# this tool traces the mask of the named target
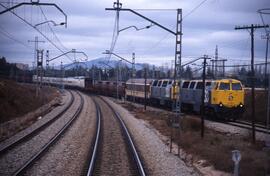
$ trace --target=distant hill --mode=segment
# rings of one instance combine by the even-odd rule
[[[90,68],[94,65],[96,67],[114,67],[118,64],[119,61],[120,60],[114,57],[111,57],[111,58],[109,61],[108,58],[102,57],[99,58],[98,58],[84,62],[85,63],[78,63],[77,65],[80,66],[85,67],[86,65],[89,69]],[[143,68],[144,64],[142,63],[135,63],[135,66],[136,70],[141,70]],[[132,64],[130,64],[124,61],[122,61],[122,66],[126,65],[127,66],[130,68],[132,67]],[[73,68],[76,66],[75,64],[68,66],[68,69]],[[70,64],[68,64],[64,66],[66,66]],[[107,66],[108,65],[110,66]]]

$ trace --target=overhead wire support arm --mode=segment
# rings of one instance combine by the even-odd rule
[[[66,52],[60,55],[48,60],[49,62],[54,60],[67,54],[72,52],[73,51],[69,51],[67,52]]]
[[[72,50],[64,53],[60,55],[48,60],[48,62],[52,61],[67,54],[70,53],[81,53],[86,56],[87,60],[86,58],[87,61],[88,57],[85,53],[81,51],[77,51],[74,49],[72,49]]]
[[[130,61],[129,61],[126,59],[114,53],[109,51],[110,50],[106,50],[103,54],[110,54],[115,56],[121,59],[122,60],[123,60],[131,64],[134,64]]]
[[[174,35],[177,35],[176,32],[173,31],[169,29],[154,21],[146,17],[135,11],[131,9],[123,8],[105,8],[105,10],[114,10],[125,11],[129,11],[142,18],[161,28],[165,30]]]
[[[83,54],[86,58],[85,60],[88,60],[88,57],[84,52],[80,51],[76,51],[72,53],[79,53]]]
[[[57,5],[53,3],[47,3],[31,2],[24,2],[20,3],[4,10],[0,12],[0,15],[10,11],[21,6],[28,5],[44,6],[53,6],[59,10],[65,17],[65,28],[67,28],[67,16],[65,12]]]

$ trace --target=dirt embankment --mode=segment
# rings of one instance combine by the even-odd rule
[[[246,176],[265,175],[265,166],[267,159],[267,154],[263,151],[264,143],[259,141],[254,144],[251,143],[251,138],[225,133],[218,132],[205,127],[205,134],[203,140],[200,135],[201,125],[200,119],[190,115],[183,118],[181,122],[180,143],[181,146],[187,154],[191,156],[188,160],[195,164],[203,161],[203,167],[214,166],[215,169],[229,173],[233,172],[232,150],[240,150],[242,155],[240,166],[240,175]],[[136,118],[145,120],[161,133],[163,135],[170,139],[171,132],[170,123],[170,119],[176,115],[172,113],[160,110],[156,111],[150,108],[146,111],[139,107],[128,104],[124,104],[123,106],[131,112]],[[174,129],[173,136],[173,141],[177,143],[179,136],[178,129]],[[163,141],[169,145],[169,141]]]
[[[36,91],[34,85],[28,85],[17,83],[16,82],[2,79],[0,79],[0,124],[7,121],[11,120],[15,118],[23,115],[38,108],[54,99],[58,94],[55,88],[43,88],[42,90],[42,94],[39,95],[41,96],[36,97],[35,95]]]

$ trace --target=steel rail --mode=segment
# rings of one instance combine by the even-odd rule
[[[101,126],[101,112],[100,108],[95,99],[93,99],[94,103],[95,103],[96,111],[96,115],[97,119],[96,124],[97,122],[96,126],[97,125],[94,145],[92,153],[90,162],[88,167],[87,176],[89,176],[93,175],[95,164],[97,156],[98,145],[100,144],[100,140],[101,136],[100,132]]]
[[[235,122],[240,124],[247,125],[251,125],[251,122],[239,120],[236,120]],[[261,124],[257,124],[259,123],[255,124],[255,127],[262,128],[262,129],[266,129],[266,126]]]
[[[82,110],[84,105],[84,100],[81,94],[79,92],[78,95],[79,95],[81,100],[80,105],[73,116],[72,117],[61,129],[47,144],[42,147],[40,151],[30,158],[21,168],[16,171],[13,175],[23,175],[27,169],[31,167],[35,162],[36,161],[44,155],[49,148],[50,147],[55,143],[56,143],[61,136],[62,136],[75,120],[78,117]]]
[[[127,138],[129,145],[129,147],[131,151],[136,162],[137,168],[141,176],[145,176],[146,174],[144,169],[143,166],[142,162],[137,151],[131,136],[128,129],[127,128],[124,122],[121,117],[113,108],[108,102],[101,97],[99,98],[103,101],[104,101],[105,104],[112,110],[114,114],[117,118],[118,119],[125,134],[125,135]]]
[[[236,122],[222,122],[225,124],[232,125],[230,126],[235,126],[240,128],[249,129],[247,130],[252,130],[252,128],[251,124],[247,124]],[[264,128],[256,126],[255,127],[255,131],[258,132],[269,134],[270,134],[270,130],[269,132],[266,128],[264,131]],[[262,129],[257,129],[260,128]]]
[[[11,149],[18,145],[18,144],[23,142],[36,135],[41,131],[47,127],[54,122],[65,113],[67,109],[69,109],[72,104],[74,101],[74,97],[73,93],[70,92],[72,91],[68,91],[71,95],[71,99],[68,104],[66,108],[65,108],[58,114],[53,118],[47,122],[42,125],[38,127],[28,134],[25,134],[27,135],[21,137],[9,144],[0,149],[0,156],[4,154],[5,154],[6,151]]]

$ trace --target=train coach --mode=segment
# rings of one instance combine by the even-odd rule
[[[86,78],[85,81],[85,90],[95,93],[97,93],[103,95],[116,97],[118,93],[118,98],[126,97],[125,96],[125,91],[126,83],[121,81],[109,81],[93,80],[89,78]],[[117,85],[118,83],[118,87],[117,89]]]
[[[134,100],[132,99],[142,102],[145,100],[145,92],[146,94],[146,99],[149,100],[151,95],[150,90],[151,83],[153,82],[153,79],[129,79],[126,83],[125,93],[127,101],[128,100]]]
[[[63,85],[66,87],[75,88],[79,88],[84,89],[85,87],[85,78],[83,77],[69,77],[65,78],[53,77],[42,77],[42,81],[44,84],[60,86]],[[41,78],[39,77],[38,79],[36,75],[33,75],[33,82],[34,82],[40,81]]]

